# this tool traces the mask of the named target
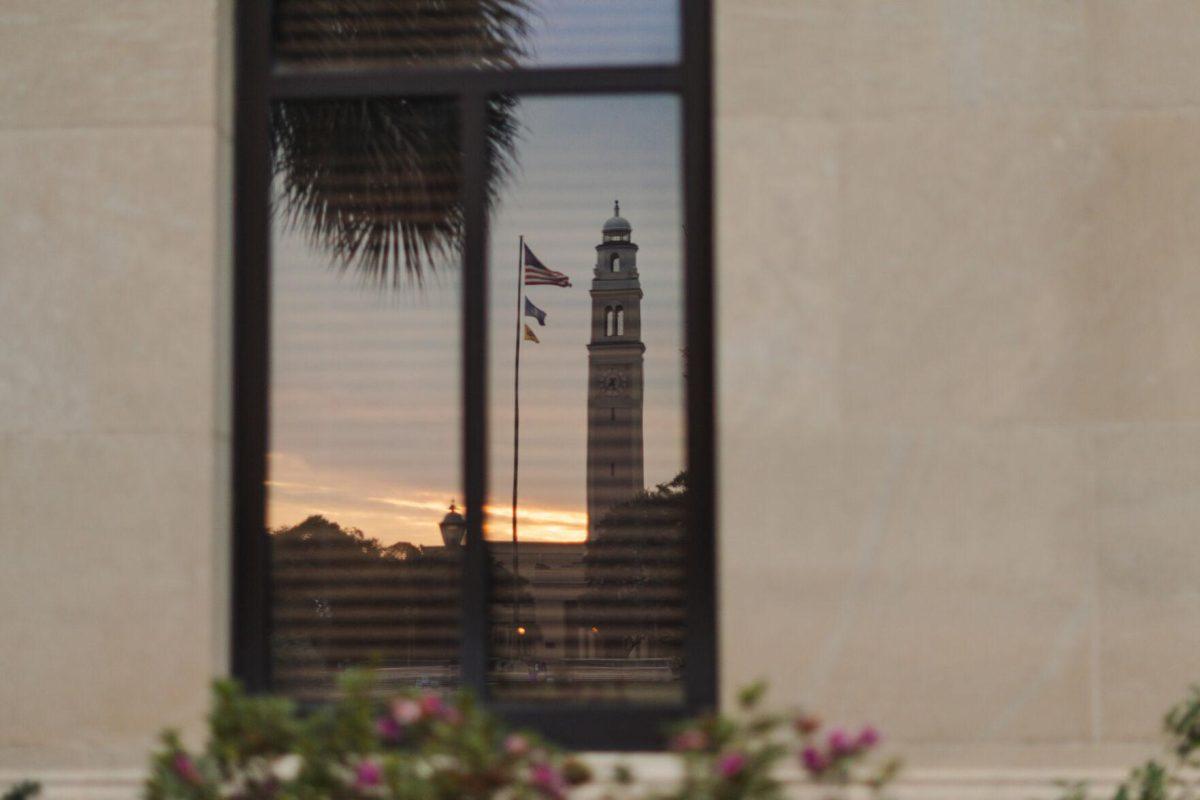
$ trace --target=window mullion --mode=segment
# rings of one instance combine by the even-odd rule
[[[233,380],[232,543],[232,672],[251,690],[264,691],[270,686],[270,545],[265,527],[265,499],[266,455],[268,446],[269,302],[270,176],[268,75],[270,44],[270,10],[267,3],[245,3],[238,6],[236,55],[238,82],[237,88],[234,241],[234,333],[232,345]]]
[[[312,98],[394,96],[443,96],[456,92],[491,94],[512,93],[528,95],[550,94],[643,93],[680,91],[686,78],[678,64],[623,67],[527,68],[516,70],[485,70],[466,68],[424,68],[420,67],[375,69],[366,68],[336,69],[295,68],[279,66],[270,72],[268,78],[273,96],[281,98]]]
[[[472,690],[482,699],[487,692],[489,568],[483,532],[487,453],[487,276],[486,272],[487,218],[486,178],[488,169],[486,144],[487,96],[481,92],[471,92],[460,97],[461,142],[463,163],[462,200],[464,217],[462,317],[463,413],[463,464],[464,468],[467,530],[462,576],[461,665],[463,687]]]
[[[680,0],[683,40],[683,132],[686,239],[686,298],[688,474],[691,484],[685,579],[687,583],[687,634],[685,645],[687,706],[693,709],[712,707],[717,701],[717,670],[715,552],[715,503],[714,364],[711,171],[712,167],[712,132],[711,61],[712,33],[710,0]]]

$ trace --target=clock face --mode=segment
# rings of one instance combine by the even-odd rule
[[[599,387],[602,392],[609,396],[613,396],[621,394],[628,390],[630,383],[628,376],[622,372],[617,370],[609,369],[601,373],[599,379]]]

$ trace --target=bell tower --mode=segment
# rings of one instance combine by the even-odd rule
[[[588,346],[588,397],[587,498],[589,540],[594,536],[595,526],[610,508],[629,499],[644,489],[643,446],[643,366],[645,346],[641,339],[640,322],[640,303],[643,296],[637,269],[638,246],[631,241],[631,225],[620,214],[619,203],[614,203],[614,216],[605,222],[602,229],[602,242],[596,246],[597,256],[590,293],[592,299],[591,336]]]

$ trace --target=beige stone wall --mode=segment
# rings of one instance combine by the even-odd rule
[[[1029,766],[1110,763],[1154,739],[1161,710],[1200,677],[1200,539],[1200,223],[1200,3],[1184,0],[717,0],[717,129],[719,225],[722,669],[726,690],[756,675],[771,677],[781,700],[811,703],[836,719],[877,721],[923,765]]]
[[[780,702],[809,702],[833,718],[880,723],[930,774],[912,796],[963,796],[962,785],[991,786],[1023,768],[1014,797],[1062,766],[1110,766],[1151,740],[1159,710],[1200,674],[1195,526],[1200,517],[1200,360],[1197,355],[1200,231],[1199,5],[1189,0],[717,0],[722,675],[727,690],[756,675],[772,678]],[[12,0],[0,10],[0,627],[0,773],[140,765],[147,741],[162,724],[195,725],[204,707],[206,679],[225,665],[228,407],[228,1]],[[137,773],[72,773],[61,785],[90,796],[129,796]],[[981,768],[960,780],[936,771],[944,766]]]
[[[196,725],[206,704],[208,677],[225,664],[226,640],[224,575],[227,522],[228,380],[222,357],[228,343],[227,94],[219,91],[219,50],[230,43],[221,26],[228,10],[214,0],[5,0],[0,9],[0,647],[0,771],[141,764],[149,738],[164,724]]]

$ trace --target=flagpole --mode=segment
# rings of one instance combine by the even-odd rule
[[[518,505],[519,437],[519,369],[522,334],[522,306],[524,281],[523,276],[523,255],[524,251],[523,234],[519,238],[517,266],[517,297],[514,377],[514,423],[513,468],[512,518],[513,566],[513,632],[516,636],[519,626],[519,569],[517,509]]]

